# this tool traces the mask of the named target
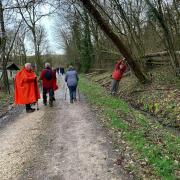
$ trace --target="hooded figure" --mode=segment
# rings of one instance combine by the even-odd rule
[[[15,104],[26,105],[26,112],[33,112],[36,110],[32,108],[30,104],[37,102],[40,98],[40,94],[38,86],[37,78],[36,74],[32,71],[32,67],[30,63],[26,63],[24,68],[16,74],[15,79],[15,93],[14,98]]]

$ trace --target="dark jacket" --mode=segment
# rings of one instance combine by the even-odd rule
[[[76,70],[72,68],[71,68],[66,72],[65,81],[66,81],[68,86],[77,86],[78,80],[79,80]]]

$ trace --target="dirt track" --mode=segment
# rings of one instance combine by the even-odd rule
[[[107,138],[102,127],[97,123],[95,114],[91,112],[90,108],[85,101],[81,97],[81,102],[70,104],[68,99],[64,101],[65,88],[64,83],[61,82],[61,87],[56,93],[56,101],[53,108],[45,107],[40,102],[40,111],[37,111],[31,114],[27,114],[24,112],[14,121],[0,130],[0,180],[12,179],[14,180],[18,179],[28,180],[26,179],[39,180],[47,180],[51,179],[56,180],[103,180],[130,179],[124,175],[120,168],[114,165],[116,160],[115,155]]]

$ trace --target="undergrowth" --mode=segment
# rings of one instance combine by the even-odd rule
[[[119,98],[110,96],[102,87],[86,78],[87,77],[82,76],[79,85],[81,90],[86,96],[89,102],[94,106],[96,106],[99,111],[105,120],[106,127],[113,130],[115,134],[120,134],[120,138],[128,144],[131,150],[136,156],[135,164],[131,163],[126,166],[138,176],[139,173],[140,178],[145,176],[150,179],[154,179],[154,177],[161,179],[177,179],[180,174],[179,173],[180,166],[179,162],[180,158],[179,156],[180,152],[180,138],[172,134],[165,129],[157,122],[151,120],[146,117],[139,112],[135,110],[130,108],[127,103]],[[150,168],[150,171],[144,170],[142,174],[142,168],[146,169]],[[147,174],[151,171],[151,175]],[[148,173],[145,175],[146,171]],[[115,145],[118,146],[118,144]]]

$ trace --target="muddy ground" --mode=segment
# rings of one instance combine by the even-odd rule
[[[100,124],[98,124],[96,115],[91,110],[81,94],[81,101],[73,104],[69,104],[69,98],[65,99],[66,87],[61,78],[60,83],[60,87],[56,94],[56,102],[54,103],[54,107],[44,107],[41,100],[40,105],[40,110],[30,114],[26,114],[22,108],[19,110],[16,109],[12,116],[6,116],[6,123],[0,127],[0,180],[6,180],[10,179],[17,180],[52,180],[109,180],[132,179],[129,175],[125,174],[121,168],[115,164],[116,160],[116,152],[113,150],[111,142],[108,138],[103,128]],[[0,123],[4,117],[3,116],[0,120]]]

